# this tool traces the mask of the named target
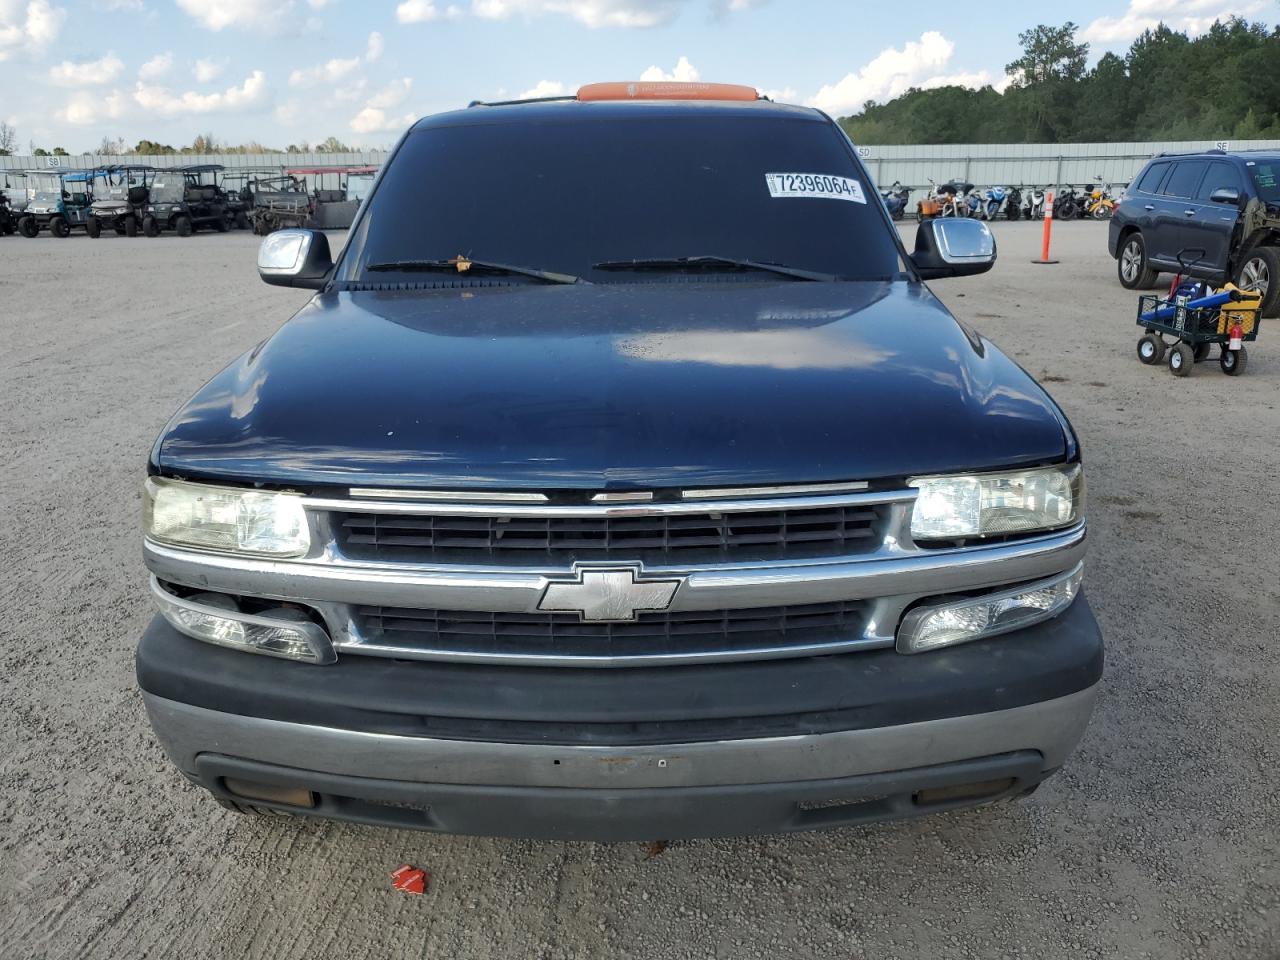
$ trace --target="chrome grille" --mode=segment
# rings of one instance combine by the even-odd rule
[[[815,558],[865,553],[880,543],[885,504],[830,504],[796,509],[691,512],[635,516],[504,515],[498,506],[489,514],[338,513],[334,518],[335,537],[343,554],[354,559],[401,562],[489,562],[506,560],[518,564],[541,561],[622,560],[658,563],[669,561],[700,562]]]
[[[779,651],[862,637],[870,605],[862,600],[829,603],[733,610],[641,613],[635,622],[584,623],[574,614],[532,613],[495,613],[373,606],[355,607],[354,621],[363,643],[413,652],[461,653],[467,656],[609,658],[716,655],[766,648]]]

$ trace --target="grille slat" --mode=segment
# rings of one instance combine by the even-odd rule
[[[715,512],[634,517],[559,517],[447,516],[368,513],[336,513],[335,530],[340,550],[354,559],[405,562],[489,562],[506,558],[520,562],[618,559],[650,562],[797,559],[860,553],[875,547],[885,507],[859,505],[755,512]]]
[[[831,603],[737,610],[643,613],[632,623],[584,623],[574,614],[546,613],[499,613],[363,606],[354,609],[355,622],[364,641],[399,648],[502,656],[538,654],[568,657],[619,657],[715,653],[762,646],[777,647],[798,646],[859,634],[866,625],[867,605],[863,600]]]

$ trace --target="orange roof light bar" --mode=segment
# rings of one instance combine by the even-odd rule
[[[759,92],[754,88],[746,85],[692,82],[611,82],[588,84],[578,89],[576,97],[577,101],[676,100],[754,101],[759,99]]]

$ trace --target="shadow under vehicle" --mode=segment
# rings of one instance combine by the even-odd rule
[[[301,228],[310,223],[314,201],[308,192],[306,181],[286,172],[282,175],[253,180],[248,185],[252,200],[247,216],[255,235],[266,235],[282,228]]]
[[[92,202],[92,185],[94,171],[27,171],[25,175],[27,200],[25,208],[18,221],[17,229],[24,237],[34,238],[45,228],[55,237],[64,238],[70,235],[72,229],[86,227]]]
[[[228,228],[226,196],[216,180],[225,167],[218,164],[203,164],[158,171],[150,185],[150,200],[143,223],[143,229],[147,236],[156,236],[164,230],[172,230],[180,236],[190,236],[195,230],[204,228],[226,233]]]
[[[86,233],[96,239],[105,228],[113,230],[117,235],[136,237],[141,230],[150,199],[149,183],[155,172],[155,168],[147,165],[117,165],[95,171],[93,197],[86,225]]]

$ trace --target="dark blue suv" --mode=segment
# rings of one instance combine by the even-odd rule
[[[990,270],[997,250],[985,223],[947,217],[919,224],[914,251],[905,248],[850,140],[824,113],[765,101],[751,88],[636,83],[594,87],[555,101],[478,105],[415,123],[385,164],[335,262],[324,232],[281,229],[263,240],[258,269],[267,282],[315,290],[314,298],[270,338],[225,368],[171,420],[152,450],[145,489],[145,556],[159,613],[138,646],[137,676],[156,733],[181,771],[227,805],[458,833],[609,840],[763,833],[862,823],[1023,796],[1062,766],[1086,728],[1103,671],[1103,641],[1081,586],[1087,522],[1079,442],[1062,412],[1034,379],[936,299],[924,281]]]
[[[1110,224],[1109,251],[1117,260],[1120,283],[1129,290],[1154,287],[1159,271],[1179,271],[1179,255],[1193,276],[1220,282],[1231,280],[1242,288],[1263,293],[1263,316],[1275,316],[1280,294],[1280,206],[1280,153],[1228,152],[1215,150],[1189,154],[1161,154],[1154,157],[1131,183]]]

